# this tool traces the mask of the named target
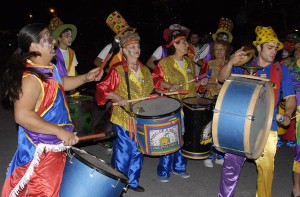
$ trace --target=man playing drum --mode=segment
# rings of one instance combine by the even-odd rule
[[[274,88],[275,102],[275,106],[270,134],[269,134],[262,156],[254,160],[256,164],[258,173],[256,197],[272,197],[272,185],[274,173],[274,158],[276,153],[277,137],[277,132],[278,126],[275,118],[278,111],[278,106],[280,91],[282,91],[282,95],[286,99],[285,108],[286,109],[281,124],[286,126],[290,124],[291,117],[296,107],[296,101],[290,72],[287,67],[274,61],[277,52],[283,48],[283,44],[278,39],[276,34],[270,26],[268,27],[257,26],[255,30],[257,37],[253,44],[256,48],[258,52],[258,56],[252,61],[251,65],[257,65],[263,68],[253,74],[259,77],[270,79]],[[243,165],[247,157],[237,155],[227,152],[224,158],[224,163],[222,168],[222,172],[218,197],[225,197],[234,196],[235,189]],[[246,52],[241,48],[234,53],[228,63],[222,67],[219,73],[218,78],[220,82],[224,82],[231,73],[238,74],[244,74],[244,70],[240,67],[232,67],[247,59]]]

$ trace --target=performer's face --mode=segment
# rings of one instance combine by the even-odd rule
[[[131,44],[127,46],[123,49],[126,56],[129,57],[135,58],[138,59],[140,55],[141,51],[140,46],[140,44]]]
[[[300,59],[300,42],[298,43],[296,43],[295,46],[294,56],[296,60]]]

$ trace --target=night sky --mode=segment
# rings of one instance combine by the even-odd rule
[[[272,26],[275,30],[279,37],[283,38],[288,33],[292,31],[297,27],[300,29],[300,0],[230,0],[211,0],[207,1],[199,0],[75,0],[30,0],[17,1],[5,1],[9,6],[1,6],[0,17],[0,30],[8,30],[16,32],[27,23],[36,22],[42,22],[48,24],[52,16],[48,8],[55,8],[55,14],[65,23],[71,23],[77,26],[78,30],[78,35],[72,46],[75,50],[79,60],[79,66],[82,61],[92,66],[94,59],[105,45],[109,43],[113,40],[114,34],[112,30],[106,25],[105,21],[108,15],[115,10],[119,11],[130,26],[136,27],[141,37],[141,44],[142,50],[141,59],[144,64],[157,47],[163,43],[162,35],[163,29],[174,23],[179,23],[203,35],[208,32],[214,33],[217,30],[220,17],[224,16],[232,19],[234,23],[233,34],[233,45],[239,47],[244,44],[255,39],[254,29],[257,25],[268,26]],[[33,17],[29,18],[30,13]]]

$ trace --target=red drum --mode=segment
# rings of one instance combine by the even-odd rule
[[[212,128],[213,106],[213,101],[209,99],[205,98],[190,97],[182,100],[183,104],[184,118],[185,130],[184,137],[184,144],[182,148],[182,155],[188,158],[193,159],[204,159],[209,157],[211,151],[212,133]]]

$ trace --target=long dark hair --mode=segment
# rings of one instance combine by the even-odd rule
[[[24,72],[27,71],[36,75],[43,81],[46,81],[47,79],[46,75],[45,75],[34,68],[30,67],[26,67],[26,60],[32,57],[40,56],[40,53],[36,51],[29,51],[30,47],[32,43],[39,43],[41,37],[40,33],[47,27],[45,24],[39,23],[32,23],[34,24],[29,24],[23,27],[20,31],[18,35],[18,47],[8,60],[5,71],[2,73],[0,87],[0,97],[2,101],[5,100],[8,105],[12,108],[14,102],[19,99],[19,96],[22,91],[21,86],[22,88],[22,77]]]

